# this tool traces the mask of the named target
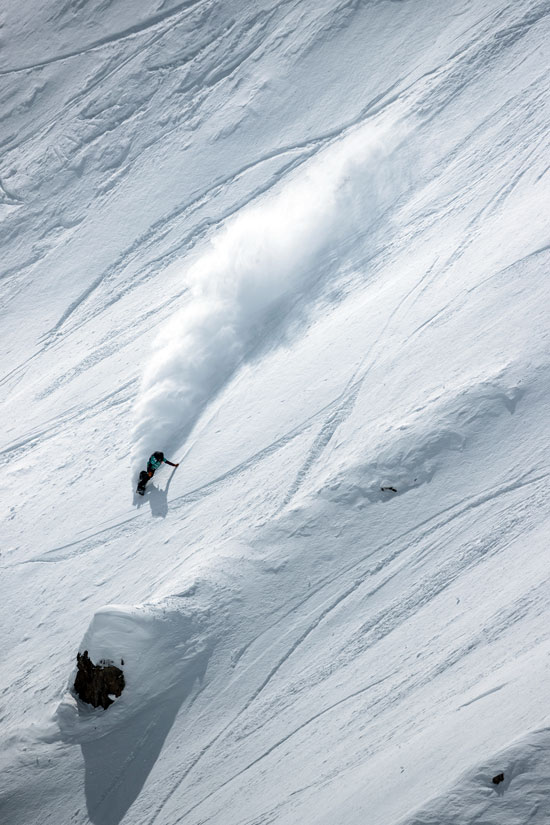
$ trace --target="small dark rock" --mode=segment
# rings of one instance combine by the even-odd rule
[[[392,486],[384,486],[380,488],[382,492],[383,491],[391,491],[395,493],[397,492],[396,488],[395,488]]]
[[[495,776],[492,779],[493,784],[497,785],[501,783],[504,779],[504,774],[500,773]]]
[[[74,685],[74,689],[81,700],[96,707],[102,706],[105,710],[113,701],[109,695],[120,696],[125,686],[124,672],[107,660],[102,660],[95,666],[89,657],[87,650],[83,654],[77,653],[77,674]]]

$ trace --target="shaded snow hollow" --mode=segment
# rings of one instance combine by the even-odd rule
[[[547,702],[550,656],[548,528],[550,519],[548,219],[548,0],[520,2],[324,2],[135,4],[125,0],[72,4],[4,3],[0,32],[0,231],[2,235],[2,421],[0,492],[3,506],[0,820],[15,825],[243,825],[313,823],[320,825],[547,825],[550,806]],[[125,689],[106,711],[85,706],[72,692],[78,650],[95,661],[123,662]],[[157,471],[142,501],[133,500],[135,474],[155,448],[181,465]]]

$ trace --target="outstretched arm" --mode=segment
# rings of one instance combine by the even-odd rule
[[[168,464],[169,465],[174,467],[178,467],[179,465],[179,463],[174,463],[166,459],[164,459],[164,463]]]

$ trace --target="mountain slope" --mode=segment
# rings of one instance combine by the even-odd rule
[[[548,793],[542,769],[547,752],[549,460],[548,233],[548,69],[549,3],[394,3],[181,4],[134,7],[124,3],[9,7],[3,19],[1,210],[4,440],[1,489],[6,515],[2,553],[3,749],[0,811],[9,823],[251,823],[544,822]],[[86,648],[93,658],[124,659],[127,688],[108,711],[86,711],[71,694],[76,652]],[[178,472],[159,470],[143,501],[132,498],[136,472],[154,448],[181,462]],[[502,787],[489,781],[504,770]]]

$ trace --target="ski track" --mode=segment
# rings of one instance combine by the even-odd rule
[[[409,309],[423,296],[436,280],[448,273],[464,254],[469,247],[473,245],[482,231],[486,218],[500,208],[532,167],[531,161],[545,145],[546,138],[542,122],[539,131],[542,135],[535,144],[528,144],[526,154],[519,159],[517,171],[503,183],[468,223],[462,240],[444,262],[439,265],[437,259],[414,286],[402,297],[386,320],[375,342],[362,361],[370,361],[367,367],[360,366],[341,395],[342,402],[325,421],[305,461],[288,491],[282,506],[288,506],[307,480],[338,428],[351,414],[358,396],[370,372],[375,365],[380,351],[384,349],[388,331],[393,321],[398,318],[400,309],[412,298]],[[416,328],[407,340],[411,339],[447,310],[452,301]],[[469,142],[479,136],[479,125],[460,144],[462,152]],[[494,121],[494,113],[483,122],[487,129]],[[548,12],[537,16],[529,25],[539,22]],[[448,166],[456,148],[441,165]],[[523,103],[524,92],[515,99]],[[507,100],[506,107],[511,104]],[[528,132],[532,137],[532,129]],[[433,222],[436,216],[432,215]],[[530,85],[535,88],[535,83]]]
[[[376,569],[369,567],[359,578],[355,577],[353,584],[329,602],[291,645],[279,660],[234,719],[221,731],[215,737],[193,762],[179,782],[178,787],[208,751],[231,727],[259,696],[280,669],[327,616],[353,594]],[[543,474],[531,479],[527,478],[520,479],[484,493],[467,502],[462,501],[438,513],[429,519],[428,522],[436,520],[430,528],[420,533],[415,540],[416,544],[424,540],[430,533],[448,525],[450,521],[466,513],[473,508],[478,507],[504,494],[538,482],[548,477],[549,474]],[[283,739],[224,783],[217,790],[236,778],[289,738],[286,735]],[[371,551],[366,556],[339,572],[338,579],[353,571],[376,551]],[[401,553],[411,547],[410,543],[403,548],[397,548],[394,553],[380,562],[379,569],[385,567]],[[328,575],[302,603],[306,602],[322,590],[334,577]],[[425,524],[420,523],[391,541],[387,546],[398,542],[406,535],[419,531]],[[150,822],[154,822],[161,810],[176,790],[175,787],[163,802],[161,807]],[[450,509],[456,510],[449,519],[445,517]],[[440,583],[440,588],[447,586],[445,577]],[[429,595],[431,599],[439,590],[437,589]],[[209,796],[200,801],[201,805]],[[315,717],[304,724],[310,723]],[[301,729],[302,724],[294,733]],[[190,808],[185,815],[191,812]],[[334,706],[342,704],[338,702]]]
[[[131,388],[135,387],[138,379],[132,379],[117,389],[103,396],[88,406],[76,405],[51,419],[44,422],[41,428],[34,428],[21,435],[18,440],[7,446],[0,449],[0,456],[6,456],[5,463],[10,462],[15,458],[33,448],[46,439],[54,438],[70,423],[76,423],[84,421],[106,410],[129,403],[133,397],[133,392],[126,392]]]
[[[46,342],[57,334],[66,323],[96,292],[137,259],[141,259],[147,247],[156,247],[161,239],[178,227],[178,223],[188,218],[207,203],[210,207],[213,198],[230,188],[242,178],[262,165],[292,155],[299,155],[285,163],[260,186],[253,189],[244,197],[214,220],[208,219],[186,233],[173,249],[141,266],[135,274],[149,277],[156,273],[155,268],[168,266],[204,238],[207,233],[217,228],[248,204],[252,203],[281,183],[286,174],[291,173],[327,147],[344,138],[352,130],[366,123],[371,117],[399,100],[399,95],[391,96],[395,83],[365,105],[358,116],[318,135],[276,148],[243,165],[160,218],[119,255],[115,262],[92,283],[65,311],[56,323],[43,337]],[[123,284],[117,293],[72,328],[73,332],[111,306],[141,283],[133,278]]]
[[[189,752],[189,762],[177,778],[172,771],[148,823],[154,825],[187,781],[229,732],[235,734],[245,715],[255,712],[267,723],[298,698],[285,694],[277,708],[261,707],[267,691],[322,625],[356,598],[371,598],[412,565],[435,553],[448,531],[457,531],[483,508],[502,506],[498,531],[484,537],[483,547],[466,545],[463,554],[444,558],[427,574],[412,580],[408,589],[347,636],[336,661],[320,663],[308,682],[311,688],[329,677],[334,666],[344,668],[428,605],[463,575],[513,543],[530,522],[525,500],[534,496],[541,521],[548,498],[550,472],[535,467],[451,503],[376,546],[359,550],[361,556],[317,576],[305,596],[294,595],[277,605],[278,617],[245,642],[233,660],[234,675],[217,696],[248,680],[250,689],[237,710],[197,753]],[[419,130],[424,130],[484,72],[527,37],[538,35],[550,12],[548,0],[520,8],[512,3],[472,24],[479,34],[441,64],[408,83],[400,78],[363,105],[359,115],[326,132],[274,148],[245,163],[170,209],[123,249],[63,311],[54,325],[39,338],[42,347],[2,376],[0,386],[20,381],[45,353],[62,351],[70,338],[186,253],[248,204],[262,197],[327,146],[342,139],[348,130],[389,108],[415,111]],[[218,476],[168,501],[182,524],[190,505],[199,504],[297,439],[314,435],[308,452],[278,507],[264,518],[267,526],[274,517],[291,524],[289,506],[313,476],[340,425],[348,420],[386,346],[387,334],[402,327],[410,312],[441,278],[447,275],[486,231],[487,220],[504,208],[544,153],[546,137],[542,91],[538,78],[495,110],[499,113],[514,110],[514,120],[507,116],[506,127],[526,136],[500,171],[504,178],[470,216],[461,241],[441,260],[439,256],[398,300],[340,394],[283,435]],[[418,674],[394,670],[336,699],[258,747],[257,755],[244,754],[245,765],[231,763],[229,776],[217,778],[201,796],[191,782],[192,802],[170,822],[179,823],[319,720],[366,693],[365,713],[376,717],[437,678],[491,638],[500,638],[528,614],[542,615],[547,605],[548,579],[494,613],[481,628]],[[187,0],[141,22],[81,47],[37,62],[0,70],[2,76],[31,72],[103,49],[133,46],[142,36],[150,39],[114,64],[109,60],[63,108],[64,117],[94,102],[91,94],[159,41],[182,16],[202,6],[201,0]],[[70,561],[126,538],[134,546],[137,532],[150,529],[149,511],[133,513],[129,510],[77,532],[87,535],[6,567]],[[70,423],[78,423],[131,401],[138,380],[134,378],[84,408],[76,405],[26,431],[0,451],[5,463],[56,437]],[[140,329],[158,312],[165,318],[187,297],[185,288],[100,341],[79,361],[49,382],[36,398],[45,398],[141,337]],[[188,82],[187,93],[205,95],[190,102],[192,112],[199,111],[208,94],[260,50],[270,24],[280,12],[279,5],[246,21],[250,30],[258,22],[259,35],[219,69],[209,64]],[[434,181],[483,138],[484,144],[497,116],[494,109],[431,169],[425,183]],[[406,229],[416,237],[438,224],[442,217],[464,209],[464,193],[455,193],[418,211]],[[149,111],[155,89],[147,99],[131,101],[134,108],[93,136],[79,135],[75,154]],[[155,140],[123,159],[105,186],[105,192],[125,178],[155,145]],[[460,291],[401,341],[401,349],[438,319],[448,316],[465,298]],[[102,804],[123,783],[148,735],[143,733],[100,800]],[[42,250],[6,271],[6,278],[33,269],[47,253]],[[57,127],[59,113],[9,149],[14,150]],[[241,182],[245,191],[230,205],[223,203],[212,216],[215,201]],[[487,281],[523,261],[549,252],[547,243],[488,276]],[[504,682],[455,707],[457,712],[505,688]],[[248,188],[244,179],[276,161],[277,169],[264,171],[262,183]],[[32,677],[30,669],[16,679],[11,688],[25,690]],[[262,823],[275,822],[287,799],[261,817]],[[26,203],[6,190],[0,181],[6,202],[19,208]],[[206,705],[194,722],[208,724],[210,708]],[[151,67],[151,72],[166,72],[182,64]],[[203,48],[212,49],[221,38],[217,33]],[[253,743],[254,726],[240,737]],[[202,686],[190,701],[192,705],[205,694]],[[503,146],[518,135],[502,135]],[[484,285],[485,280],[466,290],[468,294]],[[181,128],[179,121],[161,139]],[[140,552],[133,549],[120,563]],[[541,46],[538,41],[525,58]],[[505,21],[495,31],[495,20]],[[400,497],[391,500],[397,509]],[[393,209],[406,203],[407,195]]]
[[[345,132],[361,123],[375,111],[380,111],[380,103],[385,100],[384,107],[398,99],[398,95],[391,96],[394,84],[366,104],[358,116],[319,136],[277,149],[238,169],[192,199],[161,218],[145,233],[130,245],[107,270],[97,277],[68,307],[56,323],[41,339],[49,346],[66,322],[103,286],[112,279],[135,259],[143,256],[144,248],[158,243],[159,237],[170,232],[173,223],[188,216],[190,212],[210,202],[215,195],[234,183],[245,174],[256,169],[259,165],[291,153],[300,152],[301,156],[280,169],[264,186],[258,188],[228,211],[220,216],[214,224],[210,220],[189,233],[168,255],[155,258],[145,270],[150,277],[156,264],[167,265],[192,246],[213,226],[218,225],[240,209],[248,202],[255,199],[279,183],[283,176],[294,169],[328,144],[342,137]],[[131,278],[122,286],[121,290],[73,327],[72,331],[79,329],[86,321],[95,319],[99,314],[125,295],[134,287],[140,284]],[[39,261],[41,256],[37,256],[27,265],[32,266]],[[106,132],[100,132],[94,140],[99,139]]]
[[[223,782],[201,799],[185,810],[185,812],[174,821],[174,825],[184,820],[187,816],[238,778],[254,767],[260,762],[286,743],[293,737],[321,717],[331,712],[352,699],[354,699],[375,687],[387,681],[391,676],[387,676],[371,683],[353,692],[312,716],[280,739],[241,769]],[[162,810],[162,806],[148,824],[153,825]]]
[[[150,17],[141,23],[135,24],[120,32],[108,35],[78,49],[65,52],[40,61],[10,68],[0,69],[0,76],[9,75],[45,67],[54,63],[81,56],[98,49],[115,44],[127,39],[140,35],[157,26],[171,21],[204,0],[184,0],[186,1]]]
[[[192,205],[201,206],[211,202],[212,190],[222,191],[227,185],[246,172],[254,169],[265,160],[269,159],[269,155],[254,161],[226,178],[222,178],[209,190],[204,191],[191,202],[177,208],[172,216],[161,218],[144,236],[140,236],[131,246],[127,248],[111,266],[94,280],[69,306],[54,326],[45,334],[46,342],[56,334],[66,322],[105,282],[109,280],[134,257],[141,253],[144,245],[158,241],[158,233],[167,234],[171,229],[171,219],[186,217]],[[236,60],[223,72],[218,74],[209,84],[211,88],[218,86],[225,78],[233,74],[236,68],[249,59],[261,42],[260,34],[268,25],[279,7],[270,13],[262,12],[247,21],[247,31],[254,28],[259,21],[261,25],[260,32],[253,40],[253,46],[243,55],[239,54]],[[135,115],[135,108],[113,124],[109,124],[107,129],[101,130],[92,138],[92,144],[101,139],[107,132],[116,128],[125,120]],[[196,233],[191,233],[191,237],[178,242],[177,251],[180,255],[189,243],[196,239]],[[201,89],[204,85],[204,78],[200,73],[192,82]],[[76,151],[80,151],[89,141],[81,137],[76,143]],[[135,279],[127,282],[122,291],[122,296],[135,285]],[[271,157],[286,154],[290,149],[283,149],[271,153]],[[31,267],[41,259],[41,253],[28,263]],[[115,296],[108,299],[107,306],[111,306],[120,296]],[[104,303],[91,317],[106,308]],[[266,189],[273,184],[272,180],[266,184]],[[20,266],[15,266],[13,271],[20,271]],[[306,149],[305,155],[309,155],[312,151]],[[236,206],[235,210],[242,206],[242,202]],[[224,214],[218,220],[225,220]],[[208,228],[210,221],[202,229]],[[174,260],[174,251],[170,257]],[[210,72],[208,67],[203,71]],[[281,176],[274,176],[276,180]],[[127,167],[126,173],[131,169]],[[259,189],[257,195],[263,190]],[[168,16],[168,11],[163,16]]]
[[[446,106],[451,102],[471,83],[472,79],[487,71],[495,60],[502,56],[503,52],[510,50],[516,45],[540,23],[544,21],[550,12],[550,4],[547,0],[531,3],[531,8],[521,14],[515,21],[493,31],[492,35],[480,33],[478,40],[463,47],[450,56],[447,64],[448,70],[445,78],[433,88],[429,89],[424,100],[420,102],[430,112],[423,122],[429,123],[439,116]],[[431,74],[437,74],[438,70],[434,70]]]
[[[53,129],[59,125],[61,115],[65,121],[71,116],[75,118],[84,118],[83,111],[78,104],[88,105],[86,99],[91,97],[91,93],[105,81],[114,76],[135,59],[142,56],[142,48],[138,48],[134,52],[123,58],[111,68],[104,71],[100,70],[95,74],[93,81],[90,77],[84,91],[78,93],[68,100],[61,109],[58,116],[54,116],[42,122],[40,126],[33,128],[25,133],[18,133],[11,143],[8,141],[3,144],[3,148],[6,153],[20,153],[30,143],[36,139],[50,135]],[[72,141],[78,150],[81,145],[77,139],[72,135],[65,134],[60,138]],[[152,37],[148,45],[153,45],[162,35]],[[121,125],[125,120],[119,121],[116,126]]]
[[[376,363],[381,351],[385,350],[387,333],[402,308],[421,286],[425,281],[430,279],[435,263],[405,294],[397,303],[386,319],[375,341],[361,361],[338,400],[336,408],[325,420],[315,441],[307,457],[285,497],[281,509],[288,506],[307,480],[339,426],[351,415],[360,392],[370,372]]]
[[[353,572],[353,582],[324,605],[314,618],[291,644],[237,713],[197,755],[164,799],[148,825],[153,825],[164,808],[192,771],[214,746],[241,718],[250,708],[277,674],[321,623],[362,587],[371,578],[381,572],[403,555],[424,542],[429,536],[475,509],[498,499],[502,496],[530,486],[548,478],[549,472],[530,478],[527,473],[518,479],[452,505],[368,553],[336,573],[320,578],[305,598],[293,606],[271,626],[254,638],[250,644],[254,644],[290,615],[295,616],[297,611],[328,587]],[[352,658],[374,642],[379,641],[394,630],[403,619],[411,616],[450,585],[460,574],[486,559],[488,551],[480,552],[475,548],[456,565],[451,575],[447,569],[439,574],[436,583],[421,582],[417,589],[417,597],[404,607],[399,603],[389,614],[389,622],[385,611],[372,621],[371,630],[383,620],[386,624],[383,633],[373,639],[364,627],[361,636],[368,636],[362,647],[354,652]],[[181,821],[193,810],[274,750],[303,727],[324,713],[372,687],[371,684],[317,714],[219,786],[191,808],[177,821]],[[373,567],[370,558],[392,545],[398,545],[393,552],[385,556]],[[499,535],[491,552],[496,553],[515,539],[515,535],[503,544]],[[467,647],[458,651],[448,666],[459,660],[472,645],[468,640]],[[499,616],[493,631],[504,634],[503,617]],[[387,577],[366,595],[372,595],[387,583]],[[403,546],[399,546],[398,542],[416,533],[418,534]],[[245,667],[245,674],[251,668],[258,669],[255,659]],[[358,574],[356,569],[368,561],[370,566]],[[266,657],[272,644],[267,646],[259,656]],[[431,672],[424,682],[428,682],[437,675]],[[295,621],[293,627],[283,636],[294,632]],[[436,522],[427,529],[421,530],[431,522]],[[547,584],[541,586],[541,597]],[[400,694],[392,702],[404,697]],[[543,501],[548,496],[541,494]],[[276,644],[282,638],[279,634]]]
[[[400,82],[393,84],[366,103],[357,117],[320,136],[275,150],[242,167],[159,220],[130,246],[120,254],[119,258],[73,301],[43,338],[48,343],[66,323],[92,296],[97,290],[130,264],[132,260],[142,256],[144,248],[156,245],[160,236],[170,232],[173,223],[187,216],[192,208],[198,208],[222,190],[259,165],[290,153],[300,151],[302,156],[268,180],[264,187],[258,188],[247,200],[254,200],[279,182],[287,171],[291,171],[329,143],[340,138],[348,130],[363,122],[376,111],[380,111],[380,103],[385,107],[407,96],[407,92],[422,84],[423,79],[433,74],[437,75],[439,70],[432,70],[396,95],[391,95]],[[219,217],[215,224],[208,222],[183,240],[165,257],[156,257],[148,267],[149,277],[156,265],[166,265],[172,262],[187,249],[199,240],[213,226],[218,225],[240,209],[246,201],[241,201],[233,209]],[[129,279],[118,294],[112,295],[107,302],[101,305],[73,329],[79,329],[86,321],[90,321],[138,284]],[[546,16],[546,3],[539,13],[526,15],[525,25],[521,29],[523,34]],[[167,18],[190,4],[183,4],[174,10],[164,13]],[[516,41],[503,35],[502,39],[508,47]],[[458,59],[466,59],[460,52],[454,56]],[[437,77],[436,91],[443,82]],[[500,42],[495,50],[498,54],[503,46]],[[463,250],[457,250],[458,258]],[[448,266],[454,262],[455,258],[449,261]],[[105,133],[99,132],[98,138]],[[455,71],[460,75],[461,69]],[[34,265],[34,259],[29,265]]]
[[[207,496],[218,490],[220,486],[238,476],[285,446],[308,429],[318,413],[315,413],[312,417],[307,419],[298,426],[269,445],[223,474],[184,494],[170,499],[170,504],[175,509],[180,509],[190,504],[199,502]],[[120,535],[120,528],[124,528],[129,524],[142,518],[147,511],[129,517],[81,539],[56,547],[40,556],[17,563],[26,564],[36,562],[51,562],[64,561],[94,549],[99,544],[104,544],[103,537],[106,533],[110,533],[113,540],[117,539]],[[68,548],[82,545],[86,545],[78,550],[66,555],[49,558],[50,554],[55,554]],[[126,533],[127,529],[122,529],[122,533]]]
[[[322,141],[313,140],[301,145],[287,147],[267,154],[237,170],[226,178],[219,180],[191,200],[159,219],[148,230],[121,253],[118,259],[72,302],[52,328],[45,333],[42,339],[48,347],[67,322],[97,291],[137,259],[143,257],[144,249],[157,244],[160,238],[174,229],[174,223],[188,217],[230,186],[236,183],[241,177],[265,163],[298,151],[302,156],[287,163],[264,184],[215,219],[207,219],[186,234],[177,244],[175,248],[143,265],[136,273],[138,277],[129,279],[108,300],[71,327],[70,333],[74,333],[99,315],[155,274],[157,267],[166,267],[204,238],[207,233],[218,227],[247,204],[264,194],[280,182],[282,177],[302,164],[323,147]]]
[[[357,574],[356,569],[374,556],[414,533],[421,531],[414,539],[414,546],[422,543],[431,535],[458,518],[509,493],[531,486],[549,477],[550,473],[544,473],[531,479],[524,477],[472,497],[471,500],[464,500],[448,507],[387,542],[369,552],[336,574],[332,571],[316,590],[308,594],[308,600],[327,585],[332,584],[354,571],[354,583],[342,592],[326,606],[281,659],[272,670],[261,689],[263,689],[298,647],[323,620],[363,585],[366,579],[379,573],[410,548],[412,544],[397,547],[394,551],[383,557],[374,567],[371,562],[366,569]],[[427,529],[420,530],[431,522],[436,522]]]

